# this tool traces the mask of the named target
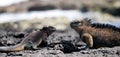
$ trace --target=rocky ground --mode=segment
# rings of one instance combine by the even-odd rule
[[[82,47],[86,46],[85,45],[84,43],[79,40],[79,38],[78,34],[73,30],[71,29],[69,29],[65,31],[58,31],[54,33],[48,37],[48,46],[38,46],[42,49],[38,50],[25,50],[17,52],[13,52],[7,53],[0,52],[0,57],[120,57],[120,46],[112,47],[113,48],[106,47],[102,47],[97,49],[83,50],[82,51]],[[23,32],[0,32],[0,45],[3,46],[10,46],[20,43],[20,41],[29,33]],[[79,43],[78,40],[80,41]]]

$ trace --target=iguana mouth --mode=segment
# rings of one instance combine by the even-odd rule
[[[53,32],[57,30],[53,27],[51,26],[47,27]]]

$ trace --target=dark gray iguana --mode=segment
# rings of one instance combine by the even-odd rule
[[[120,45],[120,28],[114,26],[109,24],[105,24],[95,23],[91,23],[91,20],[89,19],[84,19],[80,21],[75,21],[71,22],[70,27],[71,25],[71,28],[75,29],[76,32],[79,33],[81,40],[87,44],[86,48],[96,48],[106,46],[107,47],[111,47]]]
[[[37,46],[41,44],[42,41],[47,42],[47,37],[51,34],[56,30],[54,27],[50,26],[48,27],[44,27],[40,30],[38,31],[34,31],[32,32],[24,38],[21,42],[21,43],[18,44],[14,46],[1,46],[0,49],[1,52],[9,52],[20,51],[26,49],[37,49]]]

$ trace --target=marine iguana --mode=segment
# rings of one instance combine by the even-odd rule
[[[81,40],[87,44],[86,49],[91,48],[107,47],[111,47],[118,46],[120,45],[120,28],[117,27],[109,24],[92,23],[91,20],[92,19],[88,19],[86,18],[80,21],[74,21],[70,23],[71,28],[73,28],[79,35]]]
[[[46,27],[44,27],[41,29],[37,31],[34,31],[29,34],[18,44],[14,46],[1,46],[0,49],[1,52],[11,52],[20,51],[26,49],[37,49],[37,46],[41,44],[42,41],[47,42],[47,37],[51,34],[56,30],[54,27],[50,26]]]

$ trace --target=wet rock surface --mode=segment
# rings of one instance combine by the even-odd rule
[[[71,29],[69,29],[65,31],[57,31],[48,37],[48,40],[47,38],[48,45],[47,45],[43,47],[39,46],[41,48],[38,50],[25,50],[17,52],[12,52],[6,53],[0,52],[0,57],[120,57],[120,46],[112,47],[111,48],[107,47],[103,47],[95,49],[83,50],[81,47],[86,45],[84,43],[80,41],[78,34],[73,30]],[[23,32],[0,32],[1,36],[0,34],[0,46],[10,46],[15,45],[21,42],[21,40],[29,33]]]

